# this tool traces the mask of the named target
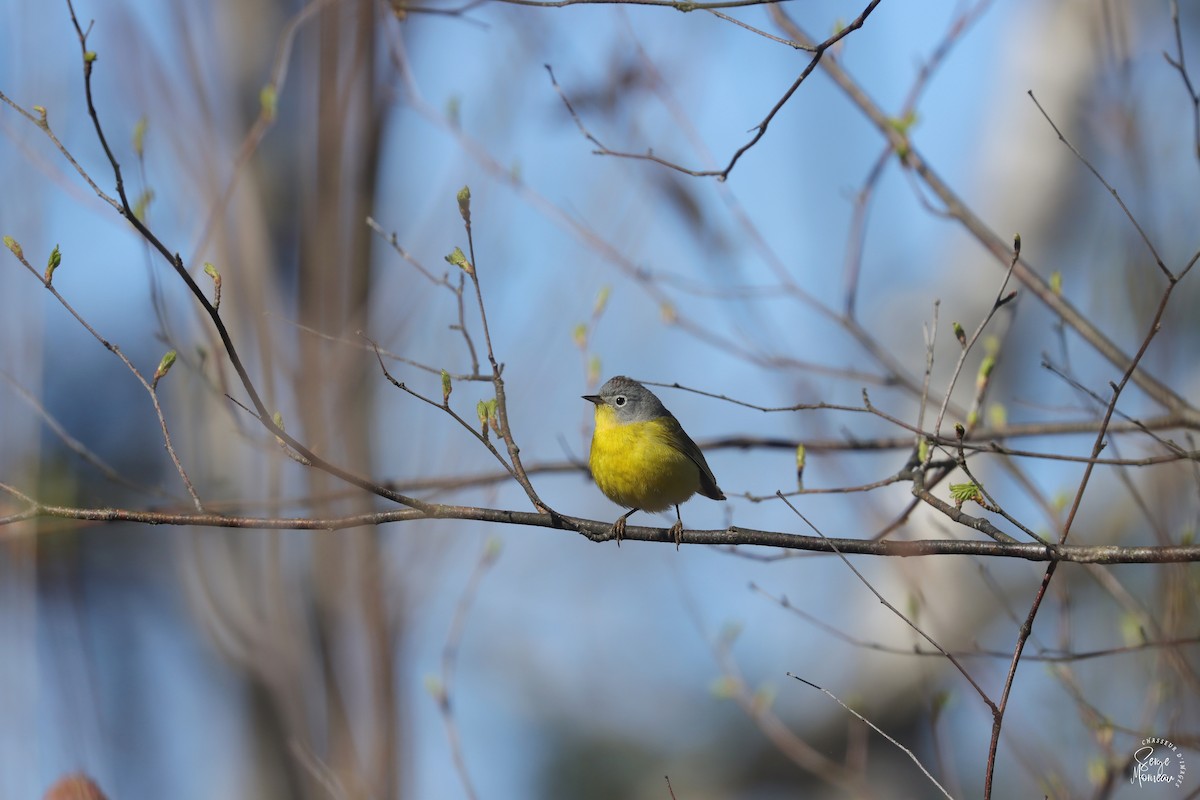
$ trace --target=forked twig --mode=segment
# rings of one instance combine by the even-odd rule
[[[821,62],[827,50],[835,45],[851,33],[860,29],[882,0],[870,0],[857,17],[821,43],[802,42],[795,40],[788,43],[795,48],[811,52],[813,56],[793,83],[776,102],[759,123],[752,128],[753,136],[736,150],[725,167],[718,169],[693,169],[657,155],[651,150],[641,153],[615,151],[605,146],[587,130],[554,77],[552,69],[546,64],[553,85],[586,138],[597,147],[595,154],[620,158],[649,161],[689,176],[698,177],[714,177],[722,181],[726,180],[742,156],[756,145],[765,136],[772,121]],[[505,0],[525,4],[541,4],[528,0]]]
[[[1193,124],[1195,144],[1195,155],[1200,161],[1200,95],[1194,87],[1186,65],[1181,26],[1178,0],[1170,0],[1172,25],[1174,30],[1177,56],[1173,58],[1169,53],[1163,52],[1164,59],[1179,73],[1192,105]]]

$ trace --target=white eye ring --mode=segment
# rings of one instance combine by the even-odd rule
[[[614,398],[614,406],[621,407],[625,405],[627,401],[625,395],[619,395]]]

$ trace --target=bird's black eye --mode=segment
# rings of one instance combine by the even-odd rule
[[[623,395],[617,395],[614,399],[614,405],[619,408],[624,406],[627,402],[627,398]]]

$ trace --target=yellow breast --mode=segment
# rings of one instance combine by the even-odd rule
[[[589,463],[595,482],[605,495],[620,505],[652,512],[661,511],[683,502],[693,495],[700,487],[700,471],[696,464],[676,446],[678,424],[671,416],[644,422],[620,424],[611,408],[601,405],[595,411],[595,429],[592,440]]]

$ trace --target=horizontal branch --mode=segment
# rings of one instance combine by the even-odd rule
[[[1200,562],[1200,544],[1165,546],[1074,545],[1046,546],[1041,544],[949,539],[906,541],[824,537],[759,530],[732,526],[723,530],[695,530],[683,532],[682,543],[701,545],[760,546],[802,551],[897,557],[941,555],[967,555],[1026,559],[1030,561],[1112,564]],[[0,518],[0,526],[34,518],[55,518],[99,522],[129,522],[138,524],[286,530],[334,530],[427,519],[455,519],[572,530],[597,543],[612,540],[612,523],[551,514],[476,507],[431,504],[423,509],[410,508],[330,518],[228,516],[208,513],[161,512],[106,508],[81,508],[40,505]],[[675,543],[669,528],[627,526],[623,538],[629,540]]]

